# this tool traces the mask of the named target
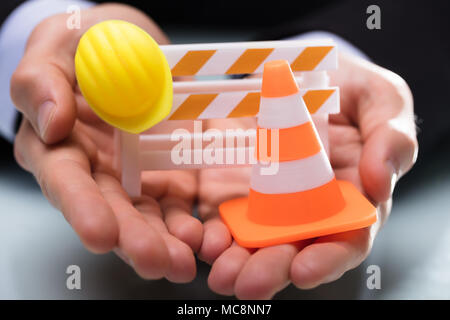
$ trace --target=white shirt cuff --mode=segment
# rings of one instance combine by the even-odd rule
[[[94,3],[82,0],[30,0],[17,7],[8,17],[4,22],[0,31],[0,135],[10,141],[14,139],[15,133],[14,128],[16,116],[16,110],[10,98],[10,80],[13,73],[22,58],[27,40],[32,31],[39,22],[48,17],[55,14],[67,12],[71,6],[77,6],[81,9],[94,5]]]

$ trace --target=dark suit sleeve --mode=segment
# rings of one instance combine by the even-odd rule
[[[338,2],[302,19],[288,23],[265,33],[266,38],[280,38],[293,35],[312,30],[323,30],[337,34],[349,41],[368,55],[376,63],[395,72],[404,78],[411,88],[413,94],[419,129],[418,137],[421,150],[420,155],[426,154],[450,136],[450,111],[449,104],[450,82],[450,20],[448,16],[450,9],[450,1],[411,1],[397,0],[373,1],[357,0]],[[377,4],[381,10],[381,30],[369,30],[366,26],[366,21],[369,15],[365,11],[370,4]]]

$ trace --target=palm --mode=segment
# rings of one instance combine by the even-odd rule
[[[73,130],[68,138],[54,147],[48,148],[40,142],[27,120],[24,120],[17,143],[31,152],[30,156],[44,167],[35,169],[43,191],[56,207],[60,209],[86,246],[94,252],[104,252],[112,249],[136,270],[141,277],[152,279],[164,277],[173,282],[184,282],[192,280],[196,272],[195,260],[193,252],[199,249],[202,237],[202,227],[199,221],[191,216],[191,208],[196,189],[196,173],[187,171],[145,172],[142,177],[143,196],[131,200],[121,186],[118,173],[114,169],[113,128],[99,119],[90,109],[78,90],[74,94],[77,102],[78,116]],[[46,190],[59,193],[52,194]]]

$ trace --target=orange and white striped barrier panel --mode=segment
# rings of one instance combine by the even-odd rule
[[[183,90],[189,90],[189,83],[174,83],[174,99],[171,112],[166,120],[193,120],[218,119],[242,117],[255,117],[259,111],[260,95],[260,87],[261,79],[253,79],[251,80],[241,80],[221,81],[220,88],[210,88],[206,85],[202,93],[183,93]],[[303,99],[308,109],[311,114],[334,114],[339,113],[339,89],[336,87],[325,87],[327,88],[314,89],[312,88],[302,89],[300,95]],[[241,82],[243,87],[253,85],[251,90],[245,90],[227,91],[227,88],[231,85],[239,88],[239,85],[231,82]],[[301,77],[297,80],[301,83]],[[219,84],[213,84],[218,87]]]
[[[258,113],[257,152],[258,163],[252,167],[249,197],[228,200],[219,206],[221,217],[231,231],[235,240],[243,247],[262,247],[284,243],[367,227],[376,222],[376,210],[371,204],[351,183],[337,180],[319,138],[310,114],[302,100],[300,92],[287,62],[283,60],[267,62],[264,69],[259,115]],[[274,149],[274,143],[279,145]]]
[[[313,71],[325,71],[337,68],[337,51],[333,41],[309,41],[296,40],[292,41],[272,41],[225,43],[173,45],[160,46],[169,64],[173,76],[192,76],[249,74],[262,73],[264,63],[271,60],[286,59],[294,72]]]

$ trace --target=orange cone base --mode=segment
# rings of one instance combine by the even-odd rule
[[[248,197],[234,199],[224,202],[218,207],[222,218],[239,245],[249,248],[257,248],[281,244],[332,234],[359,229],[370,226],[377,221],[376,209],[350,182],[344,181],[338,181],[342,193],[346,204],[345,208],[336,214],[328,218],[310,223],[304,224],[285,226],[279,226],[261,225],[249,220],[247,215]]]

